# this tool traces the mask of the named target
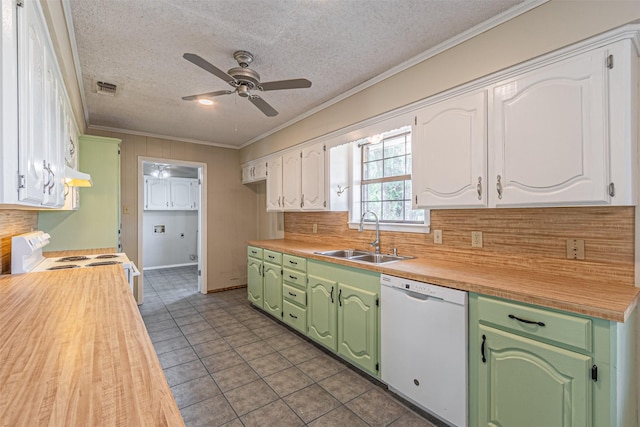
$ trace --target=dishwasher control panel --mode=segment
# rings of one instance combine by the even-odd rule
[[[466,304],[467,300],[467,292],[435,285],[428,283],[382,274],[381,277],[381,285],[390,287],[403,289],[409,291],[459,304]]]

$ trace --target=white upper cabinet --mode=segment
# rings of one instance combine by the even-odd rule
[[[282,193],[284,210],[301,210],[301,151],[297,150],[283,154],[283,172],[282,176],[283,186]]]
[[[242,182],[243,184],[255,182],[260,181],[267,179],[267,161],[263,160],[259,160],[250,162],[242,166]]]
[[[144,210],[169,210],[169,188],[164,179],[157,178],[145,177],[145,185],[144,189],[145,203]]]
[[[523,65],[486,80],[495,83],[476,84],[476,88],[433,104],[417,111],[413,132],[413,162],[412,181],[414,206],[428,208],[568,206],[593,205],[632,205],[636,203],[637,159],[637,89],[638,55],[631,39],[622,39],[607,45],[602,44],[589,50],[582,47],[579,53],[570,49]]]
[[[268,159],[267,164],[266,200],[266,207],[267,211],[283,211],[284,209],[282,192],[283,190],[283,179],[282,156],[274,156]]]
[[[413,201],[415,206],[442,207],[483,207],[487,205],[486,187],[487,137],[486,90],[475,93],[467,94],[423,108],[417,112],[412,131],[412,177]]]
[[[38,2],[24,2],[22,7],[18,8],[18,76],[19,116],[19,164],[20,186],[18,194],[19,201],[29,204],[51,207],[61,207],[64,203],[64,162],[62,140],[65,131],[64,120],[64,108],[66,100],[66,92],[60,76],[54,51],[49,38],[47,27]]]
[[[180,210],[189,210],[194,208],[194,204],[193,195],[191,189],[194,180],[186,179],[169,179],[170,207],[171,209]]]
[[[301,206],[303,210],[324,210],[326,206],[325,181],[325,145],[318,144],[313,146],[302,149],[301,154]]]
[[[267,174],[266,197],[267,211],[326,210],[325,173],[325,147],[322,143],[298,150],[290,151],[280,155],[270,157],[267,162]]]
[[[609,202],[609,138],[607,134],[608,100],[606,59],[607,53],[603,48],[497,83],[493,89],[493,104],[490,131],[492,170],[490,187],[494,193],[494,206],[545,204],[600,204]]]
[[[162,179],[161,178],[145,177],[144,196],[144,210],[198,210],[198,190],[199,184],[197,179],[175,177]]]

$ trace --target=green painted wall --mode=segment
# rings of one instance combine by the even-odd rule
[[[100,248],[115,248],[119,250],[119,241],[118,232],[120,221],[119,215],[120,209],[120,174],[119,139],[90,136],[81,136],[79,143],[79,170],[92,175],[93,187],[80,188],[79,208],[74,211],[42,211],[39,215],[38,228],[51,234],[51,242],[44,251]]]

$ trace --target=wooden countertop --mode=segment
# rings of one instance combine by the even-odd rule
[[[564,278],[558,275],[550,275],[543,272],[512,271],[498,271],[471,264],[450,263],[430,260],[426,257],[418,257],[413,259],[378,265],[318,255],[313,252],[345,248],[300,241],[282,240],[271,240],[249,241],[248,244],[272,250],[343,265],[360,268],[466,291],[489,295],[619,322],[624,322],[635,308],[640,297],[640,288],[613,283],[604,288],[601,283],[590,283],[588,278],[578,282]]]
[[[105,267],[0,276],[0,426],[184,426],[183,422],[121,267]]]

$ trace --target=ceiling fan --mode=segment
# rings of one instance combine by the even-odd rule
[[[233,90],[222,90],[195,95],[182,97],[183,100],[188,101],[207,99],[216,96],[237,93],[241,97],[248,98],[250,102],[254,105],[268,117],[276,116],[279,112],[275,109],[259,96],[250,92],[254,90],[266,91],[288,89],[307,88],[311,86],[311,82],[306,79],[295,79],[265,82],[261,84],[259,74],[255,71],[249,68],[254,58],[250,52],[244,51],[236,51],[233,55],[239,66],[229,69],[227,73],[216,67],[196,54],[190,53],[185,53],[182,57],[223,80],[233,87]]]

